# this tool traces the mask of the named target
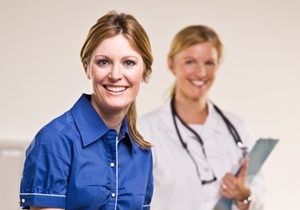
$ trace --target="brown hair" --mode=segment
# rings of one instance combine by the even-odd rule
[[[217,51],[218,57],[218,62],[220,63],[222,58],[223,50],[223,45],[217,33],[212,29],[206,26],[202,25],[193,25],[184,28],[177,33],[173,39],[168,55],[168,59],[169,59],[173,60],[174,56],[178,53],[193,45],[206,42],[210,42]],[[171,95],[174,96],[175,94],[175,87],[172,88]]]
[[[110,11],[99,19],[94,26],[92,26],[89,32],[85,42],[82,47],[80,54],[82,63],[85,69],[90,62],[92,53],[101,43],[105,39],[113,37],[121,33],[125,37],[126,37],[133,49],[137,51],[141,56],[145,65],[143,76],[143,80],[147,82],[150,76],[152,70],[151,65],[152,67],[153,60],[150,43],[148,36],[144,29],[134,17],[130,14],[118,13],[115,11]],[[146,149],[152,147],[151,143],[147,142],[136,129],[136,120],[137,118],[135,101],[133,101],[126,115],[126,118],[128,122],[129,129],[129,133],[140,147]]]
[[[189,26],[184,28],[175,35],[171,44],[171,47],[168,54],[168,58],[171,59],[179,52],[182,51],[191,46],[200,43],[209,42],[216,48],[218,55],[219,62],[221,61],[223,48],[222,42],[216,32],[212,29],[206,26],[202,25],[192,25],[194,26]]]

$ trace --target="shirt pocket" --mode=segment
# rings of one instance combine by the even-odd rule
[[[110,188],[106,186],[96,185],[84,185],[86,186],[77,187],[72,189],[67,196],[67,209],[78,210],[82,210],[103,209],[103,208],[109,201],[111,194]]]
[[[145,198],[145,193],[130,193],[122,192],[122,189],[119,193],[118,203],[126,209],[135,210],[149,210],[146,208],[144,208],[144,206],[146,207],[145,202],[144,204]]]

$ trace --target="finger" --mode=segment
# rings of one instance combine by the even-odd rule
[[[223,176],[223,180],[229,182],[233,182],[236,178],[236,176],[234,174],[230,173],[226,173],[224,177]]]
[[[229,191],[227,191],[221,190],[220,193],[220,195],[226,198],[230,199],[234,198],[233,197]]]
[[[227,196],[226,197],[234,198],[238,192],[238,190],[237,186],[236,186],[230,182],[224,182],[226,181],[222,182],[220,191],[221,191],[222,196],[223,194]]]
[[[228,189],[226,185],[222,183],[220,188],[220,192],[221,196],[225,197],[226,198],[231,198],[231,194],[229,190],[228,192]]]
[[[220,188],[220,192],[221,196],[231,199],[235,198],[236,196],[236,191],[229,188],[229,187],[222,183]]]
[[[224,182],[222,183],[221,184],[221,189],[225,191],[227,191],[225,190],[229,188],[228,187]]]
[[[246,159],[245,158],[241,167],[241,169],[237,175],[237,177],[243,179],[241,180],[245,180],[246,176],[247,176],[248,164],[248,160]]]
[[[238,182],[238,178],[236,177],[232,174],[228,174],[222,179],[222,183],[227,186],[227,188],[231,189],[232,190],[236,188],[237,188]]]

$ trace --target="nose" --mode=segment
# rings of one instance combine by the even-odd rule
[[[114,81],[117,81],[121,79],[122,77],[122,70],[120,66],[118,65],[114,65],[111,70],[109,74],[109,78]]]
[[[204,64],[198,64],[195,70],[196,70],[196,73],[198,77],[205,77],[207,72],[207,70]]]

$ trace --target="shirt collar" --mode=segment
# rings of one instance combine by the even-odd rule
[[[82,138],[83,146],[87,146],[94,142],[98,140],[103,136],[110,130],[103,121],[91,104],[90,99],[91,101],[91,95],[83,94],[78,100],[75,104],[70,110],[73,116],[76,125]],[[131,144],[133,151],[135,151],[138,145],[136,143],[132,138],[129,133],[127,120],[124,117],[121,127],[119,136],[120,140],[125,137],[124,141],[128,139]]]

